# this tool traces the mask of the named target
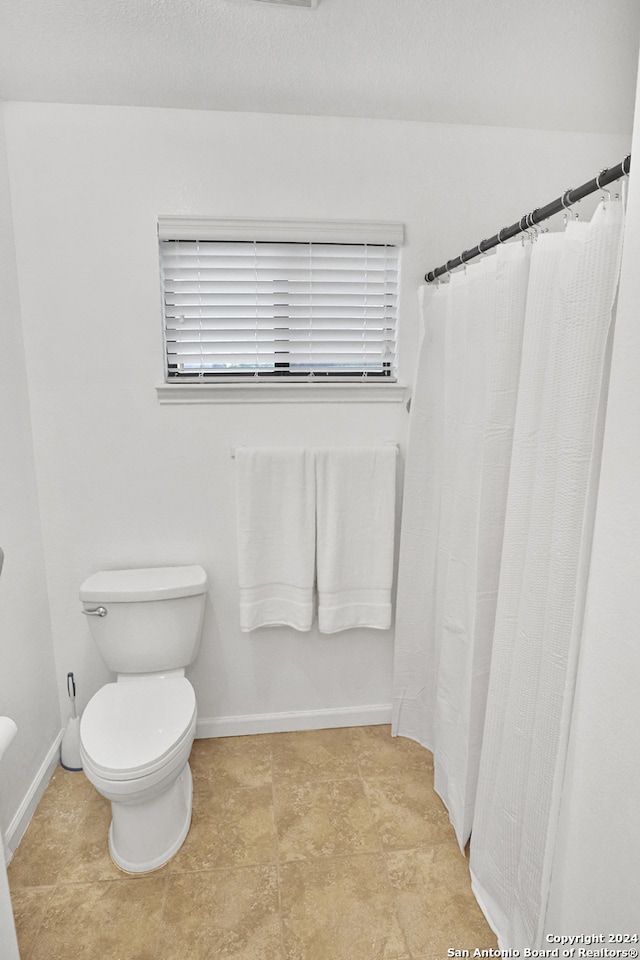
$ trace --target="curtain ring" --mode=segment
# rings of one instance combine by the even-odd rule
[[[567,225],[568,221],[573,219],[570,209],[570,204],[565,202],[567,199],[573,188],[569,188],[561,197],[561,204],[565,211],[563,217],[565,228]]]
[[[482,249],[482,244],[486,242],[486,238],[483,238],[479,243],[477,249],[478,247],[479,254],[482,256],[486,256],[488,255],[488,251]]]
[[[570,210],[571,204],[566,202],[570,193],[572,192],[573,188],[569,188],[563,195],[561,198],[561,203],[565,211],[564,218],[565,227],[569,219],[573,220],[574,216]]]
[[[607,168],[603,168],[598,175],[595,180],[597,188],[607,194],[607,197],[610,202],[611,199],[611,192],[605,187],[601,186],[599,181],[604,173],[607,172]],[[605,200],[604,195],[601,198],[604,204]]]
[[[524,235],[526,232],[531,241],[531,235],[530,230],[532,229],[530,219],[533,213],[528,213],[524,216],[523,216],[519,222],[519,229],[522,234],[521,241],[523,247],[524,245]]]

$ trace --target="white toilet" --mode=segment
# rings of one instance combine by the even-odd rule
[[[112,820],[109,832],[109,850],[113,861],[124,871],[138,874],[159,868],[179,850],[189,830],[192,806],[192,780],[188,760],[195,734],[197,712],[195,694],[184,670],[195,658],[199,649],[207,582],[206,573],[199,565],[104,571],[93,574],[80,587],[80,598],[94,639],[107,666],[117,675],[117,681],[101,687],[85,707],[80,724],[80,755],[86,776],[101,794],[112,802]]]

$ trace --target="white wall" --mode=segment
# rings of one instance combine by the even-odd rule
[[[640,437],[640,271],[640,177],[632,170],[630,186],[605,438],[585,626],[559,832],[546,925],[546,934],[640,934]],[[639,83],[632,154],[640,160],[640,87]],[[610,948],[636,948],[638,943],[605,944]]]
[[[232,446],[239,444],[341,444],[404,441],[408,417],[402,404],[323,404],[159,406],[154,388],[163,379],[155,218],[160,214],[398,220],[406,224],[401,301],[401,377],[410,383],[418,334],[416,290],[424,272],[624,156],[630,145],[625,137],[327,118],[11,103],[6,114],[19,282],[58,681],[61,687],[67,670],[75,670],[81,707],[107,676],[79,612],[78,587],[87,574],[103,566],[198,562],[207,569],[211,585],[201,655],[191,672],[202,720],[323,710],[318,722],[340,721],[342,708],[361,709],[390,704],[392,632],[356,631],[329,637],[277,629],[244,636],[238,625]]]
[[[24,826],[13,822],[61,728],[59,706],[54,676],[54,664],[38,500],[36,488],[29,405],[13,242],[4,132],[3,109],[0,104],[0,311],[2,334],[2,372],[0,376],[0,544],[5,552],[4,568],[0,580],[0,714],[10,715],[18,724],[18,732],[4,758],[0,772],[0,836],[11,826],[19,831]]]

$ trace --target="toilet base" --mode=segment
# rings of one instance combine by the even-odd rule
[[[139,874],[154,871],[166,864],[180,849],[188,833],[191,821],[193,788],[191,772],[188,761],[180,774],[165,791],[143,802],[131,803],[120,801],[112,801],[112,818],[108,838],[109,851],[114,864],[126,873]]]

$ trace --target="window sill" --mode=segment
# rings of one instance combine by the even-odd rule
[[[243,403],[268,403],[309,402],[314,403],[405,402],[409,392],[405,386],[395,383],[382,384],[378,383],[341,383],[251,384],[220,384],[180,383],[176,384],[164,384],[156,387],[158,401],[162,404]]]

